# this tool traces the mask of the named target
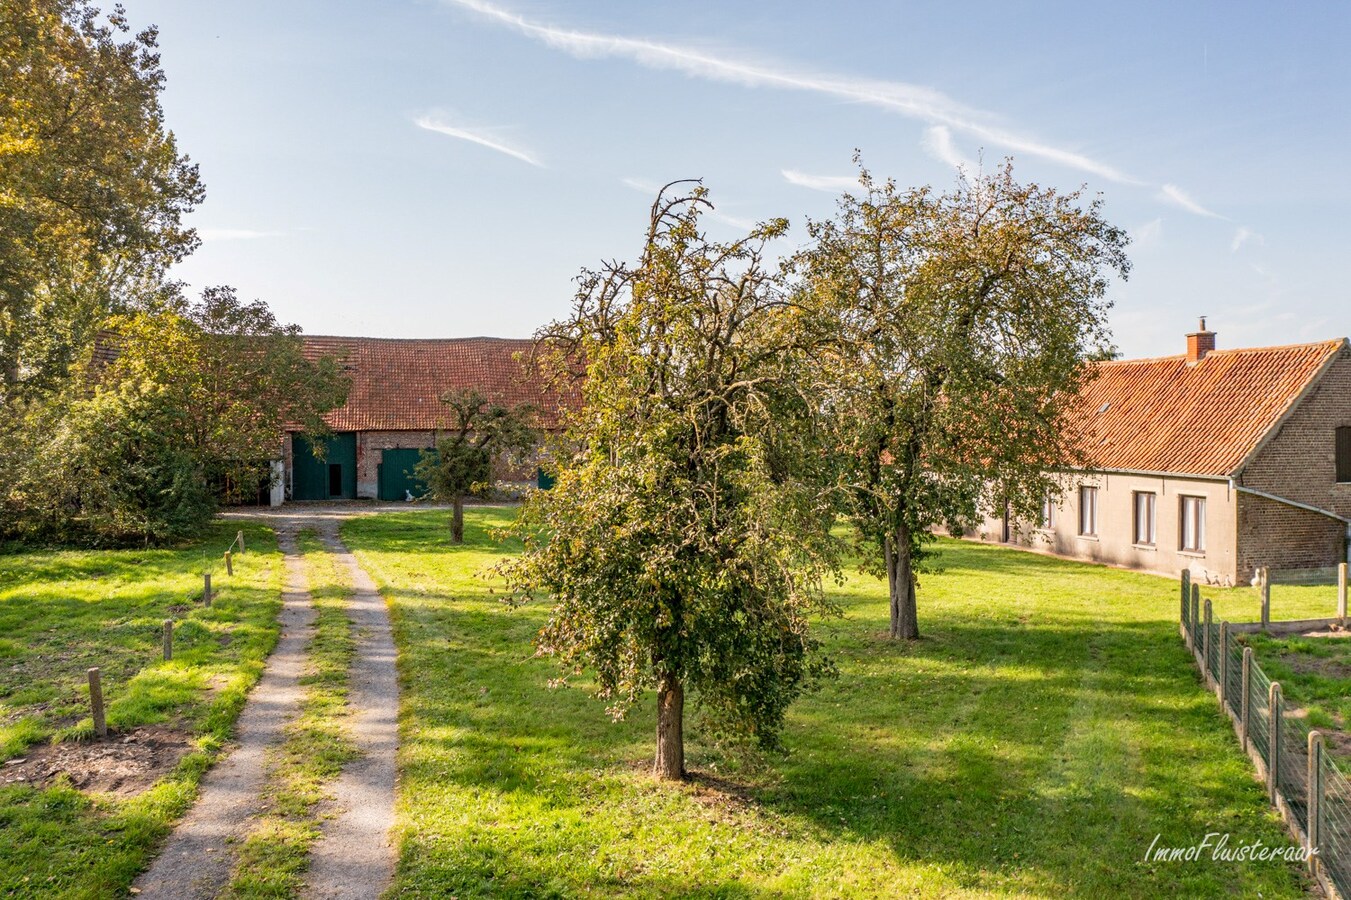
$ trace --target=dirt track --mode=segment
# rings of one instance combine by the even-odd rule
[[[304,896],[319,898],[376,898],[389,887],[397,857],[392,835],[397,745],[398,689],[394,649],[387,609],[370,578],[338,537],[339,521],[352,513],[372,511],[361,507],[288,507],[258,512],[277,532],[285,560],[286,580],[279,642],[239,719],[236,747],[204,777],[196,803],[172,834],[157,860],[134,882],[141,898],[213,898],[228,885],[236,848],[245,840],[266,790],[266,750],[281,740],[286,723],[295,717],[302,694],[299,679],[305,669],[315,614],[295,541],[301,528],[314,528],[346,574],[353,591],[349,609],[357,641],[349,694],[351,734],[361,753],[329,788],[332,798],[325,806],[321,837],[313,847]]]

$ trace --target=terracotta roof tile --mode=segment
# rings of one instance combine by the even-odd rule
[[[532,403],[540,410],[540,426],[553,429],[558,424],[560,395],[549,388],[541,374],[528,362],[533,345],[532,340],[479,337],[454,339],[394,339],[306,335],[304,339],[306,356],[335,355],[345,360],[352,382],[347,403],[324,418],[335,431],[405,430],[430,430],[446,424],[445,408],[438,399],[449,391],[473,388],[495,401],[511,404]]]
[[[1184,356],[1097,363],[1097,376],[1085,387],[1073,417],[1082,434],[1081,445],[1095,468],[1219,476],[1232,475],[1337,353],[1351,353],[1344,339],[1303,345],[1212,351],[1192,366]]]

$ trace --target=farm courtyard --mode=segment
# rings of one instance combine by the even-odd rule
[[[470,508],[463,547],[446,543],[448,512],[410,511],[348,518],[339,533],[390,605],[402,692],[395,829],[400,852],[391,895],[417,897],[1307,896],[1308,886],[1297,867],[1288,863],[1145,862],[1150,843],[1190,847],[1212,831],[1283,847],[1289,840],[1177,635],[1177,586],[1171,580],[946,539],[920,590],[922,641],[889,642],[885,585],[848,567],[844,584],[830,586],[845,614],[816,625],[840,676],[792,705],[783,754],[751,759],[721,753],[701,739],[696,717],[688,727],[690,781],[673,787],[650,778],[654,715],[651,701],[615,724],[582,680],[551,690],[559,669],[531,646],[548,610],[540,603],[511,608],[484,569],[513,549],[490,533],[515,515],[511,508]],[[189,804],[202,771],[224,743],[275,636],[282,581],[276,542],[264,527],[247,526],[249,546],[209,610],[190,603],[203,558],[216,558],[235,532],[220,528],[203,544],[175,551],[25,552],[0,556],[0,755],[6,762],[90,743],[82,690],[87,666],[103,668],[112,743],[137,734],[184,746],[138,784],[114,784],[93,774],[0,784],[0,897],[123,897]],[[314,833],[313,802],[326,791],[324,747],[343,744],[324,721],[340,723],[349,648],[335,624],[352,587],[324,544],[302,533],[300,542],[318,615],[307,683],[331,686],[337,709],[313,693],[267,773],[275,801],[236,854],[228,896],[292,896],[300,890]],[[1280,587],[1274,602],[1279,619],[1321,615],[1326,589]],[[1258,600],[1250,589],[1206,590],[1221,618],[1254,619]],[[160,622],[176,619],[183,649],[167,664],[157,658]]]

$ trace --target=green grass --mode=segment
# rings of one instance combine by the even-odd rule
[[[1256,661],[1271,680],[1280,682],[1287,707],[1302,711],[1310,728],[1343,733],[1339,738],[1328,742],[1329,749],[1340,759],[1344,770],[1351,768],[1351,669],[1351,638],[1312,638],[1297,636],[1269,636],[1254,634],[1241,637],[1253,650]]]
[[[43,790],[14,786],[0,788],[0,895],[11,897],[105,897],[121,895],[195,795],[198,780],[226,739],[276,640],[282,565],[270,530],[244,526],[249,553],[235,556],[235,576],[226,577],[220,558],[239,526],[220,524],[204,540],[179,549],[124,551],[45,551],[0,554],[0,759],[21,755],[41,740],[82,740],[92,736],[85,671],[100,666],[110,729],[115,733],[155,722],[184,731],[195,739],[195,749],[152,788],[131,799],[88,795],[62,784]],[[161,626],[166,617],[176,619],[173,662],[161,661]],[[203,565],[213,567],[214,603],[208,610],[199,603]]]
[[[534,655],[531,640],[544,621],[545,606],[505,607],[500,587],[476,575],[505,551],[484,530],[507,521],[509,510],[470,509],[465,547],[446,544],[446,513],[412,512],[353,519],[342,534],[392,602],[402,687],[399,822],[404,838],[394,893],[408,897],[849,897],[1030,895],[1048,897],[1305,896],[1302,875],[1286,864],[1144,863],[1149,843],[1192,845],[1214,830],[1279,846],[1288,840],[1214,700],[1202,687],[1177,631],[1177,584],[1168,580],[969,543],[941,542],[942,574],[925,575],[920,592],[922,641],[899,645],[886,640],[886,592],[877,580],[852,573],[836,594],[846,615],[818,627],[842,677],[794,705],[784,736],[789,753],[748,766],[714,753],[690,727],[688,761],[703,776],[686,785],[664,786],[649,778],[653,723],[651,700],[615,724],[584,688],[548,689],[555,665]],[[1223,610],[1242,611],[1252,591],[1202,591]],[[1290,610],[1314,600],[1291,594]]]
[[[297,716],[286,727],[285,739],[269,756],[266,807],[240,848],[226,896],[236,898],[281,898],[298,896],[308,863],[310,847],[320,834],[319,803],[328,796],[327,786],[340,775],[343,765],[358,755],[347,728],[349,670],[356,645],[347,608],[351,587],[313,531],[301,531],[298,543],[304,558],[309,588],[317,612],[314,634],[308,648],[308,670],[301,680],[304,693]]]

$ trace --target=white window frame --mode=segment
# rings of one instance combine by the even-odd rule
[[[1133,543],[1137,546],[1155,547],[1156,543],[1157,531],[1157,493],[1153,491],[1133,491]]]
[[[1181,495],[1179,499],[1179,548],[1180,552],[1203,554],[1206,550],[1206,497],[1197,495]]]
[[[1054,530],[1056,523],[1056,501],[1048,495],[1043,501],[1041,512],[1040,528],[1043,530]]]
[[[1082,485],[1079,488],[1079,517],[1078,521],[1079,535],[1083,537],[1098,537],[1098,486]]]

